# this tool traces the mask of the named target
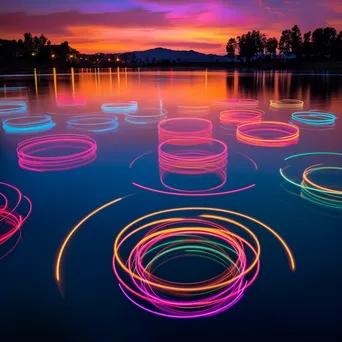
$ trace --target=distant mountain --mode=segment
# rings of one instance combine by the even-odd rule
[[[158,48],[151,49],[143,51],[136,51],[130,52],[135,54],[136,58],[141,60],[143,62],[152,62],[153,60],[157,61],[161,61],[166,60],[180,62],[207,62],[226,61],[228,57],[212,54],[206,54],[191,50],[175,50],[158,47]]]

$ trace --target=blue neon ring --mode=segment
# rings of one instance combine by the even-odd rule
[[[167,110],[163,109],[155,108],[146,108],[142,111],[149,111],[149,110],[153,111],[157,111],[157,114],[153,115],[153,114],[148,115],[130,114],[125,114],[125,121],[132,124],[136,124],[138,125],[159,123],[162,120],[167,118],[167,114],[168,114]]]
[[[22,113],[26,112],[27,108],[26,102],[22,101],[14,101],[0,100],[0,115],[5,114],[9,114]],[[1,108],[1,107],[5,107],[6,108]]]
[[[56,123],[52,121],[51,116],[47,115],[41,116],[27,116],[11,118],[7,119],[3,121],[3,130],[8,133],[31,133],[45,131],[52,129],[56,124]]]
[[[72,117],[66,121],[68,127],[72,129],[82,130],[90,132],[98,133],[107,131],[114,130],[118,127],[118,118],[114,116],[112,117],[108,116],[84,115],[80,115]]]
[[[131,113],[137,111],[138,107],[138,103],[135,101],[130,101],[126,102],[119,102],[109,103],[105,103],[101,106],[101,110],[106,113],[111,113],[120,114]]]
[[[303,124],[315,126],[328,125],[334,125],[337,118],[335,115],[329,113],[312,111],[303,111],[299,112],[296,112],[292,113],[291,117],[293,121],[299,122]]]

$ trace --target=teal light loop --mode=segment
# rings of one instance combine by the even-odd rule
[[[335,125],[335,121],[338,120],[336,116],[330,113],[321,112],[313,111],[299,111],[301,112],[296,112],[292,113],[291,117],[293,122],[296,123],[301,123],[306,125],[315,126],[331,126]]]

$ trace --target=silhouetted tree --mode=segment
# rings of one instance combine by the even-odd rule
[[[282,33],[279,43],[279,49],[282,54],[289,54],[291,51],[291,30],[283,30]]]
[[[302,37],[301,32],[298,26],[296,24],[291,30],[290,42],[291,52],[297,56],[301,54],[300,53],[302,46]]]
[[[24,33],[24,48],[26,53],[31,53],[33,50],[34,49],[33,42],[32,34],[30,33]]]
[[[48,40],[42,33],[39,38],[39,43],[40,47],[46,46],[44,45],[46,44]]]
[[[252,30],[254,31],[250,31],[246,34],[237,37],[237,40],[240,52],[240,56],[246,58],[246,62],[250,62],[251,58],[255,56],[255,55],[259,53],[263,53],[266,43],[266,38],[265,34],[263,34],[258,30]]]
[[[338,58],[342,60],[342,31],[340,31],[338,35],[336,37],[334,41],[332,52],[332,54],[333,56]]]
[[[235,38],[230,38],[228,41],[228,42],[226,46],[226,51],[228,56],[233,57],[235,55],[235,51],[236,51],[238,44],[237,46],[237,42]]]
[[[336,40],[337,33],[335,28],[327,27],[325,28],[320,28],[315,30],[312,35],[313,47],[314,52],[316,56],[330,56],[332,52],[332,50],[334,43],[335,38]]]
[[[278,40],[274,37],[270,37],[272,38],[268,38],[266,42],[266,48],[267,52],[271,54],[275,54],[278,47]]]
[[[304,39],[302,48],[302,52],[307,55],[308,55],[312,54],[313,50],[312,43],[312,36],[311,31],[307,31],[309,32],[304,33]]]

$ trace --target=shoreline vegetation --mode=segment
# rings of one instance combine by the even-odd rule
[[[23,35],[24,39],[14,40],[8,40],[0,39],[0,75],[19,73],[32,73],[35,68],[38,73],[51,72],[52,68],[56,68],[56,72],[70,72],[70,68],[81,69],[128,68],[133,70],[155,69],[177,69],[240,70],[244,71],[263,70],[297,71],[342,72],[342,31],[337,33],[336,29],[331,27],[321,28],[302,34],[298,26],[294,25],[292,29],[282,31],[279,41],[276,37],[268,37],[258,30],[253,30],[235,38],[230,38],[226,45],[226,52],[224,56],[200,53],[192,50],[186,51],[158,48],[142,51],[137,51],[122,53],[107,53],[83,54],[71,47],[67,41],[54,45],[43,35],[33,37],[30,32]]]

